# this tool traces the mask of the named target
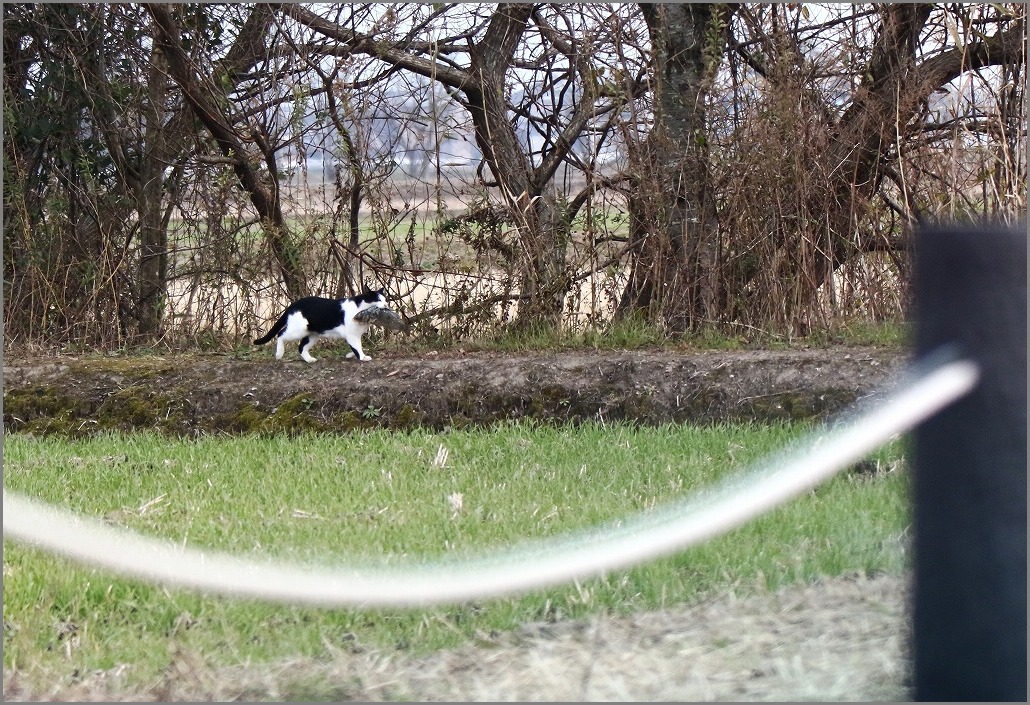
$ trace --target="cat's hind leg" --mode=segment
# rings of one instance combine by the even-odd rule
[[[282,359],[285,349],[285,344],[295,341],[302,341],[300,345],[301,356],[306,360],[310,362],[314,362],[307,353],[304,346],[309,342],[308,338],[315,334],[308,333],[308,323],[305,317],[299,312],[293,312],[287,319],[286,324],[279,336],[277,343],[276,359]]]

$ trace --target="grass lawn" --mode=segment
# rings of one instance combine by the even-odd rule
[[[82,440],[7,435],[4,440],[4,485],[8,488],[153,535],[242,555],[281,556],[295,562],[320,564],[482,554],[490,549],[614,521],[692,494],[786,444],[806,430],[800,426],[637,427],[615,426],[546,427],[520,423],[496,428],[453,431],[371,432],[334,436],[173,439],[150,434],[100,436]],[[43,684],[127,665],[131,677],[145,682],[160,673],[175,653],[193,653],[211,666],[271,662],[296,656],[317,657],[333,648],[394,647],[420,653],[475,641],[478,635],[513,629],[525,622],[582,617],[591,613],[621,614],[690,602],[730,589],[745,593],[821,577],[853,573],[902,572],[907,566],[905,539],[909,518],[903,442],[895,442],[872,457],[876,472],[846,472],[774,512],[706,544],[633,569],[517,597],[422,609],[318,609],[202,595],[122,579],[6,540],[4,544],[4,670]]]

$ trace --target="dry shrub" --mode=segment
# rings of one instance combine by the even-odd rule
[[[825,198],[827,176],[819,173],[820,156],[828,147],[827,124],[801,91],[776,90],[761,94],[740,128],[733,133],[720,165],[722,228],[725,239],[723,266],[728,318],[756,327],[790,331],[801,317],[820,317],[821,311],[812,311],[818,282],[814,280],[813,262],[820,256],[819,243],[823,240],[819,220],[813,220],[812,206]]]

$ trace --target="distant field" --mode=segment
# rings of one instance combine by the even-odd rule
[[[488,430],[395,433],[375,432],[331,436],[174,440],[148,434],[104,436],[81,442],[7,434],[4,447],[5,486],[152,535],[235,553],[326,564],[342,561],[467,555],[616,520],[693,493],[788,442],[804,430],[801,426],[637,427],[588,425],[575,428],[515,424]],[[761,592],[823,576],[904,572],[908,476],[900,441],[880,451],[860,472],[846,473],[771,514],[700,547],[634,569],[518,597],[421,610],[313,609],[203,596],[120,579],[11,542],[4,542],[5,673],[43,685],[70,682],[83,674],[119,669],[138,683],[156,677],[176,654],[189,653],[211,667],[271,662],[293,657],[317,657],[332,648],[395,648],[416,654],[477,641],[478,635],[509,631],[527,622],[561,620],[597,614],[619,615],[692,602],[720,591]]]

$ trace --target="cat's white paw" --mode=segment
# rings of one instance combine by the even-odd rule
[[[371,357],[366,355],[362,355],[359,359],[363,362],[371,361],[372,359]]]
[[[346,354],[346,359],[350,359],[355,357],[355,353],[353,351]]]
[[[306,355],[302,355],[302,357],[306,362],[311,363],[317,362],[317,359],[309,355],[305,354]]]

